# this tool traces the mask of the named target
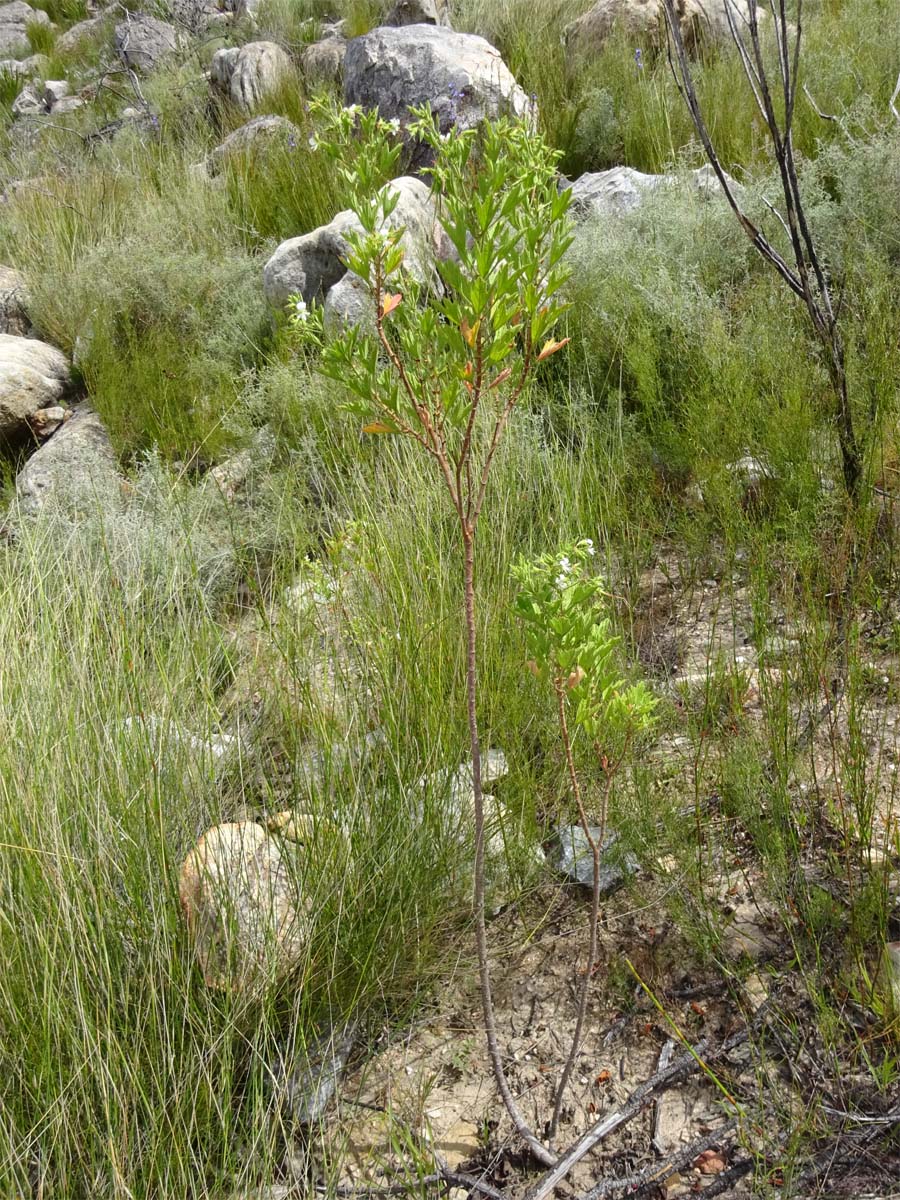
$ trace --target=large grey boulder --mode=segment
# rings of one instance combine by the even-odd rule
[[[65,355],[58,349],[40,341],[4,333],[0,335],[0,441],[17,440],[28,434],[28,420],[40,409],[55,405],[70,385],[70,367]]]
[[[116,51],[125,66],[142,73],[150,73],[178,49],[178,35],[174,26],[142,13],[130,15],[122,22],[116,25],[114,34]]]
[[[300,237],[282,242],[264,267],[264,290],[269,303],[280,309],[295,292],[307,303],[321,302],[346,273],[346,260],[350,250],[346,237],[349,232],[362,230],[353,212],[340,212],[329,224]],[[436,283],[435,259],[444,252],[444,234],[438,220],[434,199],[428,186],[418,179],[404,175],[386,185],[397,197],[397,205],[384,224],[387,229],[403,228],[401,243],[404,250],[403,266],[419,283],[431,285]],[[353,310],[358,310],[355,300],[359,291],[348,284],[345,300],[354,299]]]
[[[448,0],[397,0],[383,23],[388,26],[403,26],[423,24],[450,26]]]
[[[30,323],[27,312],[28,294],[24,274],[13,268],[0,265],[0,333],[23,337],[30,331]]]
[[[27,28],[30,24],[50,26],[50,17],[42,10],[32,8],[21,0],[13,0],[13,2],[0,5],[0,55],[13,54],[28,46]]]
[[[295,145],[301,136],[300,129],[287,119],[276,114],[254,118],[234,131],[208,155],[207,164],[210,174],[215,176],[229,159],[239,156],[263,154],[275,147]]]
[[[531,103],[506,66],[499,52],[481,37],[431,25],[416,25],[401,27],[380,27],[350,42],[344,61],[344,102],[377,109],[386,120],[407,118],[409,107],[429,102],[443,129],[472,127],[485,118],[493,119],[505,114],[527,117],[533,112]]]
[[[618,31],[658,46],[665,45],[665,12],[662,0],[598,0],[590,10],[567,26],[564,31],[564,42],[570,59],[599,53],[613,32]],[[747,16],[746,0],[679,0],[677,7],[680,31],[687,49],[693,52],[706,42],[720,40],[730,36],[725,3],[733,3],[739,25]],[[765,13],[761,11],[760,18],[765,19]]]
[[[228,95],[239,108],[249,112],[269,93],[278,87],[290,69],[290,59],[284,50],[272,41],[250,42],[239,48],[229,48],[218,51],[211,62],[210,79],[211,85],[220,92]]]
[[[31,517],[48,509],[73,519],[87,513],[113,514],[123,507],[122,480],[115,455],[105,428],[96,413],[84,410],[73,415],[27,462],[15,480],[18,514]]]
[[[215,826],[206,832],[182,864],[178,896],[207,985],[218,988],[246,989],[286,974],[300,962],[307,941],[309,921],[300,897],[292,855],[253,821],[238,821]]]

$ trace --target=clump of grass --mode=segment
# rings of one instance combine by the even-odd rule
[[[264,334],[265,316],[258,266],[237,244],[226,198],[198,180],[185,187],[182,164],[158,163],[153,145],[138,144],[137,157],[146,175],[118,180],[96,164],[75,177],[58,179],[48,192],[25,193],[15,202],[8,229],[24,233],[15,242],[16,260],[34,275],[34,312],[39,326],[55,343],[73,352],[94,404],[123,452],[156,446],[169,457],[210,461],[228,443],[243,366],[252,362]],[[160,167],[157,194],[144,185]]]
[[[0,112],[10,107],[20,92],[22,85],[18,76],[14,71],[0,70]]]
[[[54,24],[70,25],[85,20],[88,15],[86,0],[34,0],[32,8],[44,11]]]
[[[49,55],[52,51],[57,35],[56,31],[52,26],[35,21],[29,21],[26,26],[26,34],[32,53]]]

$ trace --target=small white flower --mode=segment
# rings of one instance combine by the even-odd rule
[[[344,111],[349,114],[355,116],[361,114],[363,110],[362,109],[361,105],[357,104],[352,105],[344,107]]]
[[[563,575],[571,573],[571,564],[569,558],[565,556],[563,556],[560,561],[560,570]]]
[[[312,134],[308,140],[308,144],[310,149],[315,150],[319,148],[319,143],[316,135]]]
[[[567,578],[565,574],[560,574],[556,579],[555,583],[558,590],[561,590],[566,587],[567,583]]]
[[[395,132],[398,132],[400,128],[400,119],[395,117],[391,119],[387,122],[388,126]]]
[[[595,556],[595,549],[594,545],[593,540],[588,538],[584,540],[585,548],[589,556]]]
[[[308,307],[305,301],[301,299],[298,299],[295,305],[295,318],[301,321],[307,321],[309,317],[309,312]]]

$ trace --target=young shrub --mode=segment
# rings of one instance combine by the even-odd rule
[[[556,1136],[564,1095],[581,1042],[590,981],[597,955],[600,896],[600,871],[609,800],[614,780],[626,762],[633,739],[651,727],[656,701],[643,682],[628,684],[624,678],[620,640],[613,632],[607,597],[601,577],[588,573],[595,550],[591,539],[583,539],[554,553],[517,561],[511,573],[519,588],[515,609],[525,625],[530,670],[554,692],[560,736],[565,752],[570,789],[593,860],[593,881],[588,964],[582,975],[576,1026],[570,1051],[558,1088],[548,1136]],[[599,760],[604,777],[599,816],[599,835],[593,834],[574,757],[573,739],[578,733],[587,739]]]
[[[485,827],[479,738],[475,590],[475,547],[478,522],[486,501],[491,467],[512,413],[539,365],[566,344],[551,335],[565,307],[558,296],[566,275],[560,261],[571,240],[566,216],[570,195],[557,192],[555,153],[526,124],[503,120],[479,130],[455,131],[443,136],[429,108],[415,109],[407,132],[423,142],[435,159],[431,174],[442,223],[455,253],[435,266],[440,279],[426,287],[405,272],[401,230],[386,227],[398,200],[390,190],[373,191],[400,154],[389,125],[375,115],[338,110],[331,121],[335,139],[326,147],[337,158],[349,139],[359,135],[367,148],[346,176],[362,231],[350,237],[349,268],[367,284],[373,305],[369,328],[352,327],[325,348],[323,371],[344,383],[350,394],[349,409],[361,416],[367,433],[404,436],[420,447],[434,465],[450,499],[464,553],[463,595],[465,608],[467,699],[475,814],[474,908],[485,1028],[498,1087],[515,1126],[537,1159],[549,1165],[555,1158],[526,1125],[506,1081],[494,1023],[487,953],[484,902]],[[319,328],[310,313],[299,323],[315,339]]]

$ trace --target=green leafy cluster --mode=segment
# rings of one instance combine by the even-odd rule
[[[566,214],[570,195],[558,192],[555,171],[557,156],[525,122],[503,120],[475,129],[442,134],[430,108],[413,109],[405,133],[429,148],[434,160],[430,175],[443,231],[452,248],[436,264],[436,276],[425,285],[404,268],[403,228],[387,227],[399,197],[389,186],[371,195],[368,190],[398,146],[385,144],[385,122],[372,121],[371,154],[359,153],[354,202],[362,231],[349,234],[348,268],[368,283],[375,305],[375,328],[351,328],[326,348],[322,369],[348,386],[353,397],[348,407],[370,421],[369,431],[412,435],[434,453],[442,448],[451,459],[469,450],[475,411],[486,394],[517,398],[536,365],[565,343],[548,340],[565,307],[558,294],[567,274],[560,261],[571,240]]]
[[[551,554],[547,553],[531,559],[520,558],[511,569],[518,588],[515,610],[524,623],[531,669],[540,680],[565,693],[573,703],[576,723],[598,748],[620,743],[650,729],[657,701],[643,681],[628,683],[624,677],[621,638],[614,633],[609,610],[609,598],[600,575],[589,571],[596,552],[591,539],[582,539]]]

